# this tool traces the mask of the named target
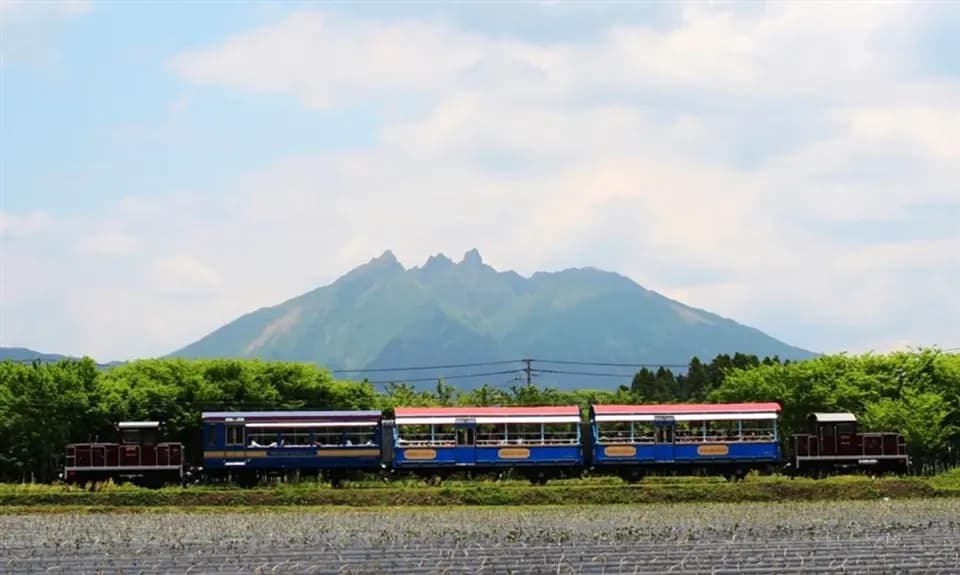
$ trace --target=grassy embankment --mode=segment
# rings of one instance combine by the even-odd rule
[[[533,486],[521,481],[450,481],[436,488],[412,481],[386,485],[374,482],[358,482],[340,489],[309,482],[248,489],[212,486],[197,486],[182,488],[145,489],[127,485],[102,484],[93,490],[59,485],[0,484],[0,512],[40,507],[155,507],[322,506],[346,506],[351,507],[396,506],[633,504],[643,503],[850,500],[896,498],[960,497],[960,473],[960,469],[931,478],[891,478],[871,479],[866,477],[844,476],[818,480],[752,476],[741,482],[729,483],[721,478],[675,477],[650,477],[633,486],[614,478],[554,481],[546,486]]]

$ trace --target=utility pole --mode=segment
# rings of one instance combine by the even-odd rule
[[[531,359],[525,359],[521,360],[525,363],[525,367],[523,370],[526,374],[527,386],[530,387],[532,386],[532,369],[531,364],[533,360]]]

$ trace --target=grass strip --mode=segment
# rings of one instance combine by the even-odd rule
[[[892,499],[960,496],[960,489],[952,479],[838,477],[824,480],[768,478],[732,483],[696,480],[670,482],[646,481],[636,484],[582,483],[566,482],[539,487],[521,483],[465,482],[436,487],[400,485],[384,485],[337,489],[310,483],[249,489],[200,487],[149,489],[126,486],[112,486],[99,490],[85,490],[62,486],[0,485],[0,507],[70,506],[112,508],[143,507],[225,507],[316,506],[375,507],[491,506],[594,505],[695,502],[758,502]]]

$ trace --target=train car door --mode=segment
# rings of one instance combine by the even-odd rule
[[[476,436],[476,419],[472,418],[457,418],[455,422],[456,440],[455,457],[456,465],[468,465],[473,466],[476,462],[475,442]]]
[[[655,452],[655,458],[656,462],[673,462],[675,458],[674,448],[675,446],[675,419],[671,416],[655,416],[654,422],[656,431]]]

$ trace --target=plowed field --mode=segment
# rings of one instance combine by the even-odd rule
[[[960,501],[954,499],[829,503],[670,505],[540,508],[495,508],[332,510],[309,508],[303,510],[194,513],[175,512],[80,514],[32,514],[0,516],[0,573],[371,573],[819,573],[960,573]]]

